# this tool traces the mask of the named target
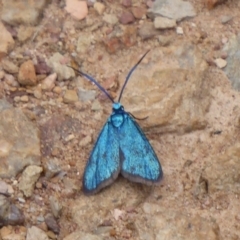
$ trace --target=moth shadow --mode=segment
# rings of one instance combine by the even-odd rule
[[[140,183],[129,181],[129,180],[125,178],[120,174],[113,184],[101,190],[102,191],[98,194],[104,193],[102,194],[111,195],[116,197],[119,195],[122,197],[120,198],[124,198],[124,196],[127,198],[137,198],[141,199],[141,203],[143,200],[143,202],[149,197],[153,195],[154,191],[155,188],[159,186],[153,185],[151,185],[151,186]]]

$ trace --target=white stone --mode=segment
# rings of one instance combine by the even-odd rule
[[[214,61],[218,68],[222,69],[222,68],[226,67],[227,63],[227,61],[221,58],[216,58],[218,59],[214,59],[216,60]]]
[[[184,35],[182,34],[184,33],[182,27],[177,27],[176,29],[176,33],[180,35]]]

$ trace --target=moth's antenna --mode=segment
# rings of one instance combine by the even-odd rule
[[[148,116],[143,118],[139,118],[135,117],[132,113],[128,112],[126,112],[134,118],[134,119],[141,120],[145,120],[149,117]]]
[[[130,77],[133,72],[141,62],[143,59],[147,54],[150,50],[148,50],[141,58],[130,71],[127,76],[123,86],[120,93],[119,97],[118,102],[120,102],[123,92],[128,81]]]
[[[105,89],[92,77],[87,74],[76,69],[70,66],[67,67],[69,67],[76,71],[77,72],[81,75],[82,75],[95,84],[101,91],[105,93],[105,94],[112,102],[113,104],[114,102],[114,100],[113,99]]]

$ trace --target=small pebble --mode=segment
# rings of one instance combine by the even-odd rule
[[[22,63],[19,69],[18,76],[18,82],[24,86],[30,85],[28,86],[33,86],[37,84],[37,80],[34,66],[32,61],[31,60],[25,61],[27,62]]]
[[[222,37],[222,43],[225,44],[228,42],[228,38],[224,37],[223,39]]]
[[[177,27],[176,29],[176,33],[180,35],[183,35],[184,31],[183,33],[183,28],[181,27]]]
[[[132,11],[133,14],[136,19],[142,19],[143,17],[146,13],[146,9],[141,7],[133,7],[131,11]]]
[[[19,69],[18,66],[17,66],[12,62],[6,59],[2,61],[2,66],[5,71],[12,74],[18,73]]]
[[[94,8],[100,16],[101,15],[102,15],[105,9],[105,5],[99,2],[95,2],[97,3],[94,3]]]
[[[43,216],[38,216],[37,219],[37,221],[42,222],[46,221],[45,220]]]
[[[233,16],[227,15],[225,15],[221,17],[221,22],[222,24],[226,24],[227,23],[233,19]]]
[[[132,1],[130,0],[122,0],[122,5],[125,7],[131,7],[132,3]]]
[[[23,102],[28,102],[29,101],[29,97],[26,95],[24,95],[20,97],[20,100]]]
[[[109,24],[114,25],[117,23],[118,23],[118,17],[117,19],[116,15],[112,14],[104,14],[103,18],[103,22],[104,21]]]
[[[214,61],[217,67],[221,69],[225,67],[226,67],[227,63],[227,61],[221,58],[216,58],[218,59],[214,59],[216,60]]]
[[[0,71],[0,80],[2,80],[5,74],[4,71]]]
[[[162,17],[156,17],[154,20],[154,27],[157,29],[165,29],[172,28],[176,27],[176,20],[172,19],[170,19]]]
[[[226,59],[228,57],[228,53],[225,51],[222,52],[220,57],[223,59]]]
[[[172,36],[159,35],[158,38],[158,42],[159,40],[160,45],[165,46],[169,45],[170,44],[172,40]]]
[[[25,203],[26,202],[24,198],[20,197],[18,197],[18,201],[21,203]]]
[[[54,232],[50,231],[47,231],[46,233],[50,240],[51,238],[52,240],[57,239],[56,234],[55,236]]]
[[[56,220],[52,214],[48,213],[45,217],[45,222],[49,229],[53,231],[54,233],[58,234],[60,230],[60,228]]]
[[[59,94],[63,91],[62,90],[61,87],[57,86],[55,88],[54,86],[53,92]]]
[[[54,196],[50,196],[49,199],[50,207],[53,214],[55,218],[59,218],[61,214],[62,210],[62,206],[58,199],[59,198],[57,198]]]
[[[121,16],[119,20],[121,24],[127,25],[125,24],[133,23],[135,19],[132,13],[128,11],[124,11]]]
[[[17,179],[16,181],[15,179],[12,183],[13,185],[17,185],[18,183]]]
[[[80,20],[84,19],[87,15],[88,14],[88,10],[87,3],[85,1],[71,0],[66,0],[66,4],[65,9],[71,16],[79,20]]]
[[[33,94],[35,98],[40,99],[42,98],[42,93],[41,89],[35,89],[33,93]]]
[[[41,182],[37,182],[36,184],[36,188],[41,189],[42,187],[42,183]]]
[[[96,1],[97,0],[87,0],[87,5],[90,7],[92,7]]]
[[[78,101],[78,96],[76,92],[77,91],[71,90],[66,90],[65,95],[64,93],[63,99],[64,103],[72,103]]]
[[[91,143],[92,139],[90,135],[86,136],[80,140],[79,145],[81,147],[87,146],[87,145]]]
[[[76,137],[72,134],[70,134],[64,139],[66,142],[70,141]]]
[[[6,83],[10,86],[15,87],[19,87],[19,83],[16,81],[14,76],[10,74],[5,74],[4,79]]]
[[[8,192],[8,184],[3,181],[0,181],[0,193],[3,194],[7,194]]]
[[[146,0],[146,4],[148,8],[152,8],[154,0]]]
[[[57,78],[57,74],[56,73],[52,73],[54,74],[51,74],[45,78],[42,82],[42,89],[44,90],[48,90],[48,91],[52,90],[55,86],[55,83]]]

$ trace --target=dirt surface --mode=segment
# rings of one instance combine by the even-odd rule
[[[152,2],[134,1],[127,7],[119,1],[101,1],[105,11],[97,12],[96,7],[88,1],[88,11],[82,20],[78,20],[65,10],[66,2],[54,0],[44,5],[42,13],[36,23],[9,24],[3,21],[5,27],[14,39],[14,47],[2,58],[1,67],[0,96],[27,116],[27,120],[20,118],[22,122],[34,125],[36,132],[32,133],[40,141],[30,140],[40,148],[39,162],[35,159],[17,168],[8,176],[2,175],[1,179],[14,189],[8,197],[9,201],[17,206],[25,216],[24,223],[18,224],[24,227],[16,227],[4,222],[0,231],[3,240],[20,231],[19,238],[11,239],[45,239],[31,237],[30,228],[35,237],[42,234],[50,239],[240,239],[239,188],[240,156],[239,136],[240,94],[232,86],[222,67],[217,66],[216,59],[228,60],[228,52],[223,47],[240,32],[240,5],[238,0],[230,0],[208,9],[204,1],[189,0],[196,12],[196,16],[178,21],[176,26],[182,28],[184,34],[178,34],[175,27],[170,29],[154,30],[146,40],[139,32],[145,23],[154,22],[145,15]],[[108,90],[112,97],[116,100],[127,74],[131,68],[148,49],[150,51],[130,80],[123,95],[123,103],[126,110],[141,118],[147,116],[148,120],[138,121],[148,137],[160,160],[164,174],[164,178],[159,186],[148,187],[133,183],[120,177],[111,185],[99,193],[89,197],[84,195],[81,190],[83,171],[95,141],[103,125],[111,112],[111,103],[97,87],[70,69],[62,69],[68,65],[78,68],[92,76]],[[24,191],[23,172],[27,165],[38,165],[42,168],[27,196]],[[140,19],[135,18],[128,24],[124,24],[127,17],[121,13],[129,10],[139,6],[144,13]],[[27,82],[19,76],[19,71],[25,76],[23,63],[27,64],[27,72],[33,63],[34,73]],[[105,14],[110,14],[120,20],[114,25],[106,23],[103,19]],[[51,59],[56,53],[61,54],[59,67]],[[159,40],[159,35],[165,39],[165,44]],[[17,68],[12,67],[6,60],[14,64]],[[6,161],[5,157],[0,156],[0,161]],[[50,74],[53,80],[46,79]]]

